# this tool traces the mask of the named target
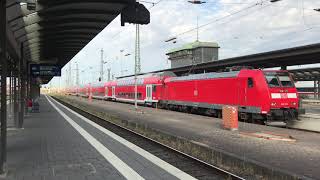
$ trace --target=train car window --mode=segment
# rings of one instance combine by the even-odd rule
[[[280,84],[276,75],[277,74],[270,74],[272,73],[264,75],[266,76],[266,80],[270,88],[271,87],[280,87]]]
[[[288,72],[265,72],[266,79],[269,86],[270,87],[281,87],[279,86],[286,87],[294,87],[294,84]]]
[[[282,86],[285,87],[293,87],[294,85],[291,79],[290,78],[288,73],[284,74],[279,74],[278,76]]]
[[[248,86],[249,88],[253,88],[254,87],[254,83],[253,78],[248,78]]]
[[[156,92],[156,85],[153,85],[152,88],[152,92]]]

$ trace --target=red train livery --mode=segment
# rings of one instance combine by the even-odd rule
[[[290,75],[287,71],[269,71],[257,69],[243,69],[238,71],[216,73],[196,74],[187,76],[177,77],[171,72],[165,72],[138,76],[137,82],[138,86],[137,96],[139,104],[146,104],[163,108],[171,109],[189,112],[189,111],[207,113],[221,117],[221,112],[224,105],[238,106],[240,118],[245,120],[252,119],[265,121],[270,120],[287,121],[298,117],[298,107],[299,101],[296,89]],[[93,98],[127,102],[134,102],[134,77],[129,77],[116,80],[111,82],[95,84],[79,87],[69,91],[71,93],[83,96],[89,96],[91,92]]]

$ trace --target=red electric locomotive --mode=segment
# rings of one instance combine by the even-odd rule
[[[286,121],[297,117],[298,113],[298,100],[297,91],[291,77],[287,71],[267,71],[255,69],[243,69],[238,71],[216,73],[196,74],[187,76],[177,77],[171,72],[165,72],[138,76],[137,82],[138,86],[137,90],[138,104],[147,104],[164,108],[185,111],[192,111],[210,113],[220,117],[222,108],[225,104],[239,107],[239,115],[241,119],[279,120]],[[134,92],[134,77],[129,77],[102,84],[89,85],[79,89],[80,94],[84,94],[92,93],[94,98],[102,99],[106,99],[125,102],[134,102],[135,95]]]
[[[167,78],[164,83],[164,91],[160,103],[168,107],[180,108],[199,108],[199,110],[209,110],[221,117],[221,110],[224,105],[232,105],[238,107],[241,119],[279,120],[280,119],[285,121],[297,117],[298,113],[298,102],[297,91],[291,78],[287,71],[269,71],[244,69],[244,70],[230,72],[201,74],[179,77],[175,77]]]

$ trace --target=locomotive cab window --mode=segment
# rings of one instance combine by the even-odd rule
[[[271,87],[294,87],[294,84],[288,72],[265,72],[265,74],[266,80],[270,88]]]
[[[248,81],[248,86],[249,88],[253,88],[254,87],[254,83],[253,78],[248,78],[247,83]]]
[[[280,87],[280,84],[276,75],[277,74],[271,73],[265,73],[266,80],[268,85],[270,86],[268,87]]]
[[[284,74],[279,74],[278,76],[282,86],[285,87],[293,87],[294,85],[288,73]]]
[[[156,85],[153,85],[152,88],[152,92],[156,92]]]

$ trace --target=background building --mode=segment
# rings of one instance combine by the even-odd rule
[[[170,56],[168,58],[171,62],[171,68],[175,68],[185,66],[203,63],[214,61],[218,60],[219,56],[219,47],[218,43],[214,42],[206,42],[194,41],[196,42],[186,44],[179,48],[176,48],[169,51],[166,55]]]

